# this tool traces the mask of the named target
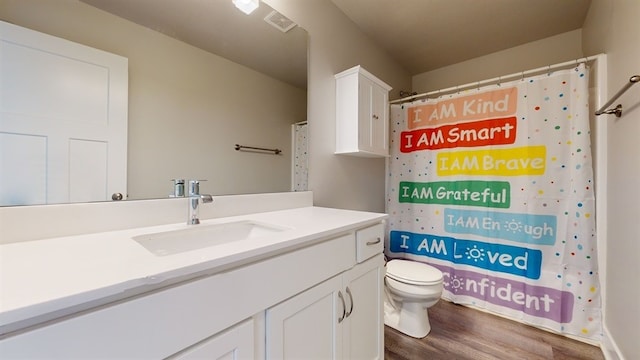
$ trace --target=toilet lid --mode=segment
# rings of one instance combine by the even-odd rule
[[[396,259],[386,263],[386,275],[395,280],[409,284],[420,285],[425,285],[436,284],[442,282],[443,278],[442,272],[434,267],[424,263],[413,261]]]

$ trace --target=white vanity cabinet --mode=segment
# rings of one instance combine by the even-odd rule
[[[248,275],[246,271],[266,271],[270,266],[262,262],[254,265],[229,272],[223,275],[214,275],[146,295],[131,298],[94,310],[88,310],[7,338],[0,340],[0,357],[8,359],[20,358],[37,359],[158,359],[174,355],[178,359],[193,359],[207,352],[209,358],[224,358],[230,354],[235,354],[234,358],[253,359],[254,333],[252,315],[264,310],[266,304],[245,297],[246,289],[238,285]],[[251,281],[247,281],[245,286],[261,288]],[[263,277],[256,276],[258,281],[267,281],[266,272]]]
[[[267,324],[266,359],[301,359],[305,358],[326,359],[382,359],[384,355],[383,330],[383,299],[384,259],[381,253],[382,245],[376,242],[376,238],[382,235],[382,227],[375,226],[360,232],[366,235],[374,235],[371,246],[378,249],[377,254],[349,270],[267,310],[266,319]]]
[[[338,276],[322,283],[272,308],[267,310],[266,323],[266,359],[302,359],[306,358],[321,359],[335,359],[341,349],[342,335],[342,328],[338,321],[338,316],[344,309],[338,302],[338,294],[343,293],[342,282],[342,277]]]
[[[391,87],[364,69],[359,65],[335,75],[336,83],[336,154],[345,154],[369,157],[384,157],[389,155],[389,128],[388,95]]]
[[[159,289],[129,297],[98,307],[88,305],[77,312],[47,323],[36,325],[0,339],[0,358],[90,359],[94,358],[177,359],[221,359],[298,358],[323,357],[327,354],[332,358],[382,358],[383,350],[382,294],[383,264],[382,223],[376,222],[362,228],[344,229],[335,235],[310,239],[308,244],[251,262],[228,267],[187,281],[171,281]]]
[[[357,265],[351,270],[344,274],[343,281],[345,289],[351,290],[347,294],[349,298],[348,310],[352,309],[343,322],[343,349],[342,353],[344,359],[384,359],[384,340],[383,296],[384,276],[385,272],[383,255],[379,254],[363,263]]]
[[[219,334],[217,334],[175,355],[168,358],[168,360],[197,360],[201,359],[220,360],[254,359],[254,324],[251,318]]]

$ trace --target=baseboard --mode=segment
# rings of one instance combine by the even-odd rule
[[[603,325],[603,337],[601,345],[601,349],[606,360],[625,360],[620,350],[615,342],[611,336],[606,325]]]

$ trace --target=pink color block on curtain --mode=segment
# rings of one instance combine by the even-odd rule
[[[426,100],[391,107],[391,152],[388,188],[389,235],[385,253],[391,258],[403,258],[429,263],[444,273],[444,299],[485,309],[530,324],[562,333],[599,341],[602,337],[600,291],[597,271],[594,186],[590,142],[588,96],[588,74],[583,64],[574,68]]]

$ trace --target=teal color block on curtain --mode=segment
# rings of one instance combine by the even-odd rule
[[[588,93],[588,70],[581,64],[575,68],[466,91],[437,98],[391,106],[391,153],[388,178],[389,237],[385,252],[389,258],[403,258],[428,263],[444,273],[444,299],[485,309],[532,325],[599,342],[602,336],[600,290],[598,279],[593,172],[590,143]]]

